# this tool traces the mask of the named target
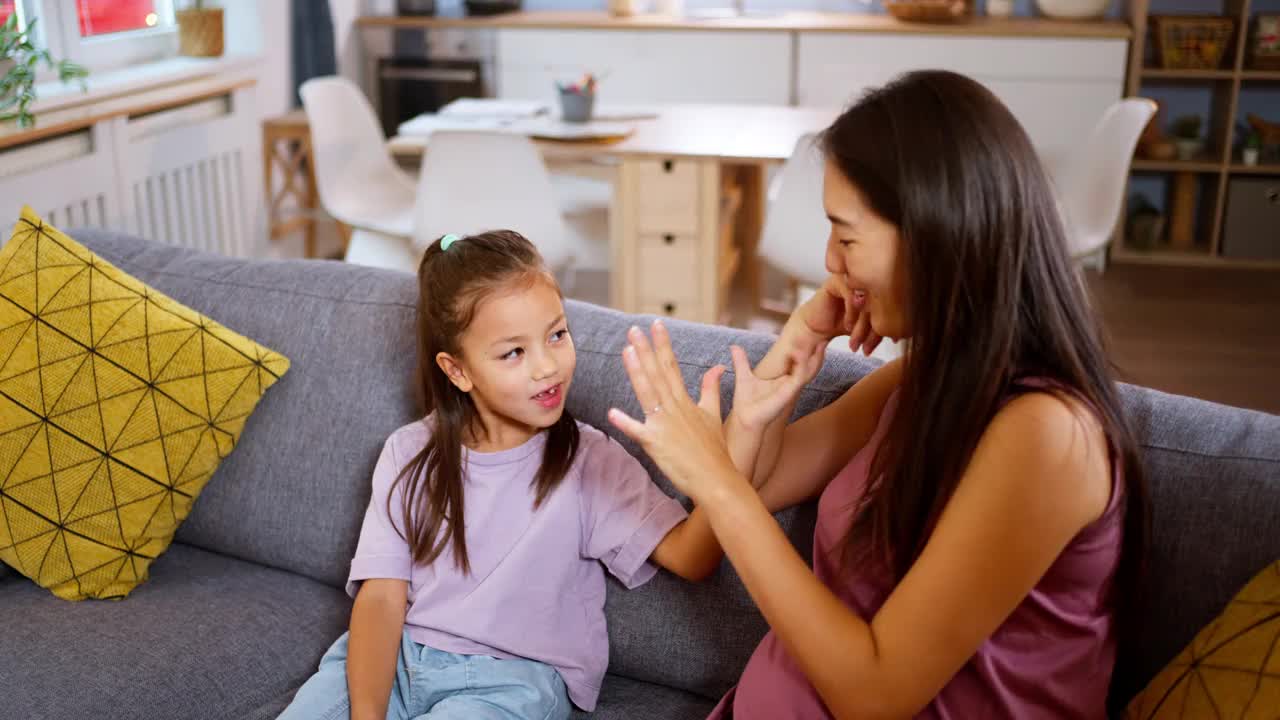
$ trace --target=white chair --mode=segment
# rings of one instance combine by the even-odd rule
[[[1156,103],[1146,98],[1127,98],[1116,102],[1106,110],[1095,126],[1084,149],[1065,165],[1057,179],[1059,204],[1067,235],[1068,249],[1073,259],[1079,264],[1096,257],[1099,270],[1105,257],[1105,250],[1117,226],[1132,158],[1141,133],[1156,110]]]
[[[321,203],[328,214],[354,229],[347,251],[346,260],[361,264],[389,267],[415,269],[416,263],[410,245],[416,189],[414,180],[397,165],[387,149],[384,136],[371,106],[359,88],[344,78],[331,76],[307,80],[301,87],[300,92],[310,127],[314,177]]]
[[[791,278],[793,297],[789,306],[775,309],[786,314],[810,297],[827,278],[825,267],[826,245],[832,228],[822,206],[825,160],[813,134],[805,134],[798,140],[792,154],[771,183],[766,217],[758,250],[759,257]],[[901,343],[885,339],[872,356],[889,361],[902,353]],[[847,338],[838,338],[832,342],[832,347],[847,348]]]
[[[796,284],[806,284],[816,287],[826,280],[825,261],[826,247],[831,228],[823,207],[823,181],[825,161],[821,151],[815,144],[816,135],[806,134],[798,139],[792,154],[770,184],[767,210],[758,250],[759,257],[782,272]]]
[[[586,255],[601,255],[601,246],[607,250],[608,232],[597,238],[594,233],[570,232],[561,211],[560,198],[539,152],[531,140],[521,135],[494,132],[436,131],[431,134],[420,175],[413,236],[415,249],[420,253],[435,239],[447,233],[462,235],[495,229],[510,229],[521,233],[537,246],[548,265],[557,270],[576,267]],[[566,293],[571,290],[572,273],[566,273]]]

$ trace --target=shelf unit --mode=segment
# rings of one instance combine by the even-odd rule
[[[1133,30],[1125,95],[1142,96],[1145,83],[1208,88],[1212,93],[1212,104],[1208,119],[1207,150],[1198,157],[1188,160],[1158,160],[1135,158],[1130,166],[1133,173],[1169,173],[1171,182],[1180,173],[1194,173],[1201,195],[1194,249],[1136,249],[1129,246],[1123,232],[1117,232],[1120,241],[1112,245],[1111,258],[1116,261],[1149,264],[1227,266],[1262,268],[1280,268],[1280,261],[1225,258],[1220,254],[1230,177],[1240,175],[1280,177],[1280,164],[1243,165],[1235,148],[1238,139],[1235,135],[1242,83],[1277,83],[1275,91],[1280,92],[1280,70],[1259,70],[1248,67],[1252,29],[1251,0],[1223,0],[1223,16],[1235,19],[1234,36],[1227,48],[1223,69],[1167,69],[1147,64],[1148,45],[1154,40],[1148,31],[1152,0],[1130,0],[1129,17]],[[1166,124],[1173,118],[1161,117]]]

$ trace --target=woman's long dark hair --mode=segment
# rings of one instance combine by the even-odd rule
[[[1111,599],[1122,617],[1119,631],[1132,626],[1148,538],[1148,493],[1135,437],[1125,416],[1101,334],[1082,283],[1068,256],[1065,234],[1049,181],[1026,133],[1005,106],[980,83],[946,70],[911,72],[867,94],[833,123],[820,139],[826,156],[858,189],[874,212],[898,227],[907,280],[906,316],[912,330],[896,412],[873,461],[865,503],[850,529],[844,555],[880,561],[900,581],[921,552],[936,519],[954,492],[981,436],[1005,400],[1023,390],[1018,381],[1032,376],[1049,380],[1051,391],[1078,399],[1095,412],[1110,444],[1112,462],[1123,475],[1124,537]]]
[[[464,438],[484,433],[472,396],[457,389],[435,362],[440,351],[461,358],[460,338],[472,322],[480,302],[496,290],[542,282],[554,282],[535,247],[517,232],[502,230],[478,234],[457,240],[445,251],[438,239],[427,248],[419,268],[418,341],[419,386],[425,411],[431,424],[429,442],[402,470],[394,483],[403,485],[404,506],[400,510],[414,562],[429,565],[451,546],[455,566],[465,573],[470,573],[464,518]],[[534,507],[538,507],[563,479],[574,459],[579,443],[579,430],[567,409],[549,430],[541,465],[533,483],[535,491]],[[388,513],[397,512],[391,506],[388,494]]]

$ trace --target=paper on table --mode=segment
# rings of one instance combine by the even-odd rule
[[[461,98],[450,103],[440,109],[438,114],[462,117],[529,117],[539,115],[549,111],[549,106],[545,103],[537,101],[503,100],[493,99]]]
[[[618,122],[655,119],[659,117],[659,111],[653,107],[634,105],[597,104],[593,110],[592,120],[602,122]]]
[[[516,118],[505,118],[489,116],[458,116],[435,114],[424,114],[413,118],[401,124],[397,130],[399,135],[427,135],[437,130],[505,131],[520,119]]]
[[[436,131],[464,131],[501,132],[525,135],[531,137],[566,140],[580,140],[624,137],[634,133],[634,124],[624,122],[609,122],[567,123],[548,116],[516,118],[472,117],[437,115],[428,114],[416,117],[400,125],[397,134],[404,136],[426,136]]]

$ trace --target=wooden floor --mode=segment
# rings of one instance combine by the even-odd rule
[[[1089,272],[1089,284],[1110,339],[1112,356],[1124,380],[1178,394],[1188,395],[1226,404],[1280,414],[1280,271],[1163,267],[1112,264],[1103,275]]]

